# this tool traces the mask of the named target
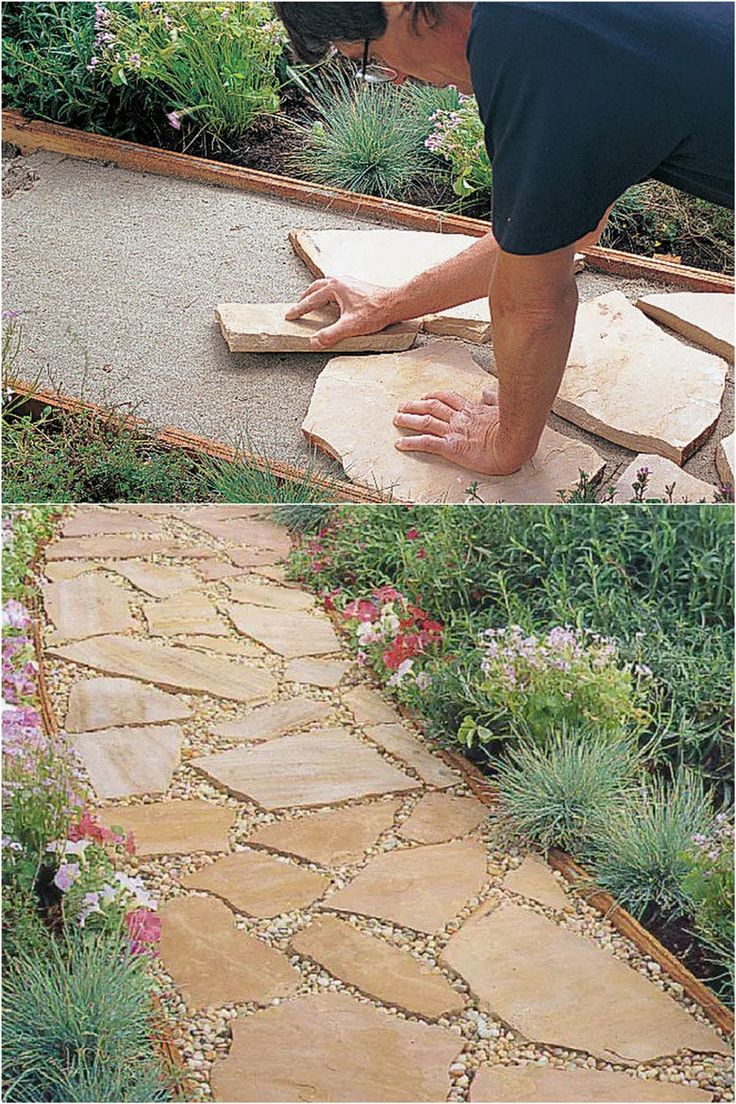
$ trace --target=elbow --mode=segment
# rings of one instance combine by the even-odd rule
[[[537,292],[530,294],[512,285],[501,284],[492,286],[490,298],[491,319],[495,323],[502,319],[517,329],[522,329],[530,335],[541,337],[558,329],[561,323],[568,323],[574,318],[578,303],[577,284],[571,275],[570,279],[561,281],[553,287],[546,288],[543,293]]]

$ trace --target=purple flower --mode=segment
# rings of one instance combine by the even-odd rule
[[[99,59],[95,56],[92,56],[87,66],[86,67],[88,71],[93,71],[97,67]]]
[[[14,599],[10,599],[4,604],[2,615],[2,622],[5,627],[17,629],[21,629],[26,628],[31,625],[31,619],[27,609],[21,603]]]
[[[67,863],[60,865],[54,878],[54,885],[63,892],[66,892],[80,876],[81,870],[78,863]]]
[[[178,131],[182,130],[180,114],[176,111],[166,113],[166,118],[170,126],[174,129]]]
[[[15,321],[21,316],[21,312],[19,310],[7,308],[2,311],[2,319],[5,321]]]

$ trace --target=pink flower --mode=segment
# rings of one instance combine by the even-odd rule
[[[420,536],[419,532],[416,528],[412,528],[407,531],[405,535],[407,540],[411,541],[415,540]]]
[[[170,126],[174,129],[178,131],[182,130],[180,113],[173,111],[166,114],[166,118]]]
[[[4,604],[2,615],[2,622],[5,627],[16,629],[23,629],[31,626],[31,619],[27,609],[21,603],[14,599],[10,599]]]
[[[130,948],[133,955],[148,953],[154,953],[150,944],[159,942],[161,935],[161,922],[156,913],[147,908],[137,908],[125,914],[125,923],[130,941]]]

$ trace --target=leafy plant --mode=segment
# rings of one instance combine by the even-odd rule
[[[426,148],[449,163],[453,181],[453,189],[456,195],[464,198],[478,191],[489,196],[492,186],[492,168],[485,144],[484,128],[478,112],[477,104],[474,97],[458,95],[458,106],[450,109],[440,108],[429,118],[434,128],[425,141]]]
[[[330,516],[331,507],[324,504],[307,504],[295,503],[290,505],[285,504],[272,511],[272,515],[279,523],[284,525],[292,532],[296,532],[313,534],[319,531]]]
[[[242,462],[202,459],[202,471],[210,491],[210,497],[231,503],[263,503],[291,505],[312,504],[320,503],[330,499],[330,492],[312,482],[310,478],[312,469],[308,464],[301,478],[284,478],[276,474],[268,465],[263,468],[251,466],[245,457]]]
[[[7,507],[3,509],[2,535],[3,539],[2,572],[2,595],[4,603],[9,599],[23,600],[27,595],[29,590],[27,577],[29,572],[29,566],[39,543],[50,536],[53,531],[53,521],[58,513],[58,506],[44,506]]]
[[[725,812],[717,814],[709,833],[694,837],[689,854],[690,868],[682,883],[682,888],[690,903],[693,912],[695,933],[706,950],[706,954],[718,971],[717,980],[725,991],[724,996],[733,1004],[734,974],[734,831],[732,818]]]

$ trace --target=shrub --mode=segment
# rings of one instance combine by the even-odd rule
[[[683,880],[682,887],[690,903],[693,912],[695,932],[709,959],[718,971],[718,978],[726,998],[733,1002],[734,975],[734,821],[725,813],[718,813],[710,832],[693,839],[689,857],[691,867]]]
[[[331,508],[323,504],[308,504],[297,503],[282,505],[271,511],[271,516],[279,523],[284,525],[292,532],[313,534],[318,532],[329,518]]]
[[[59,513],[56,506],[28,506],[21,508],[6,508],[3,512],[2,535],[3,552],[2,557],[2,593],[3,601],[10,599],[22,600],[28,594],[27,578],[29,567],[39,542],[51,536],[53,529],[53,519]]]
[[[492,186],[492,168],[485,144],[484,128],[478,112],[477,104],[474,97],[459,95],[457,107],[451,108],[440,108],[429,118],[434,128],[425,141],[426,148],[449,163],[453,181],[453,191],[461,198],[476,192],[484,193],[489,199]]]

